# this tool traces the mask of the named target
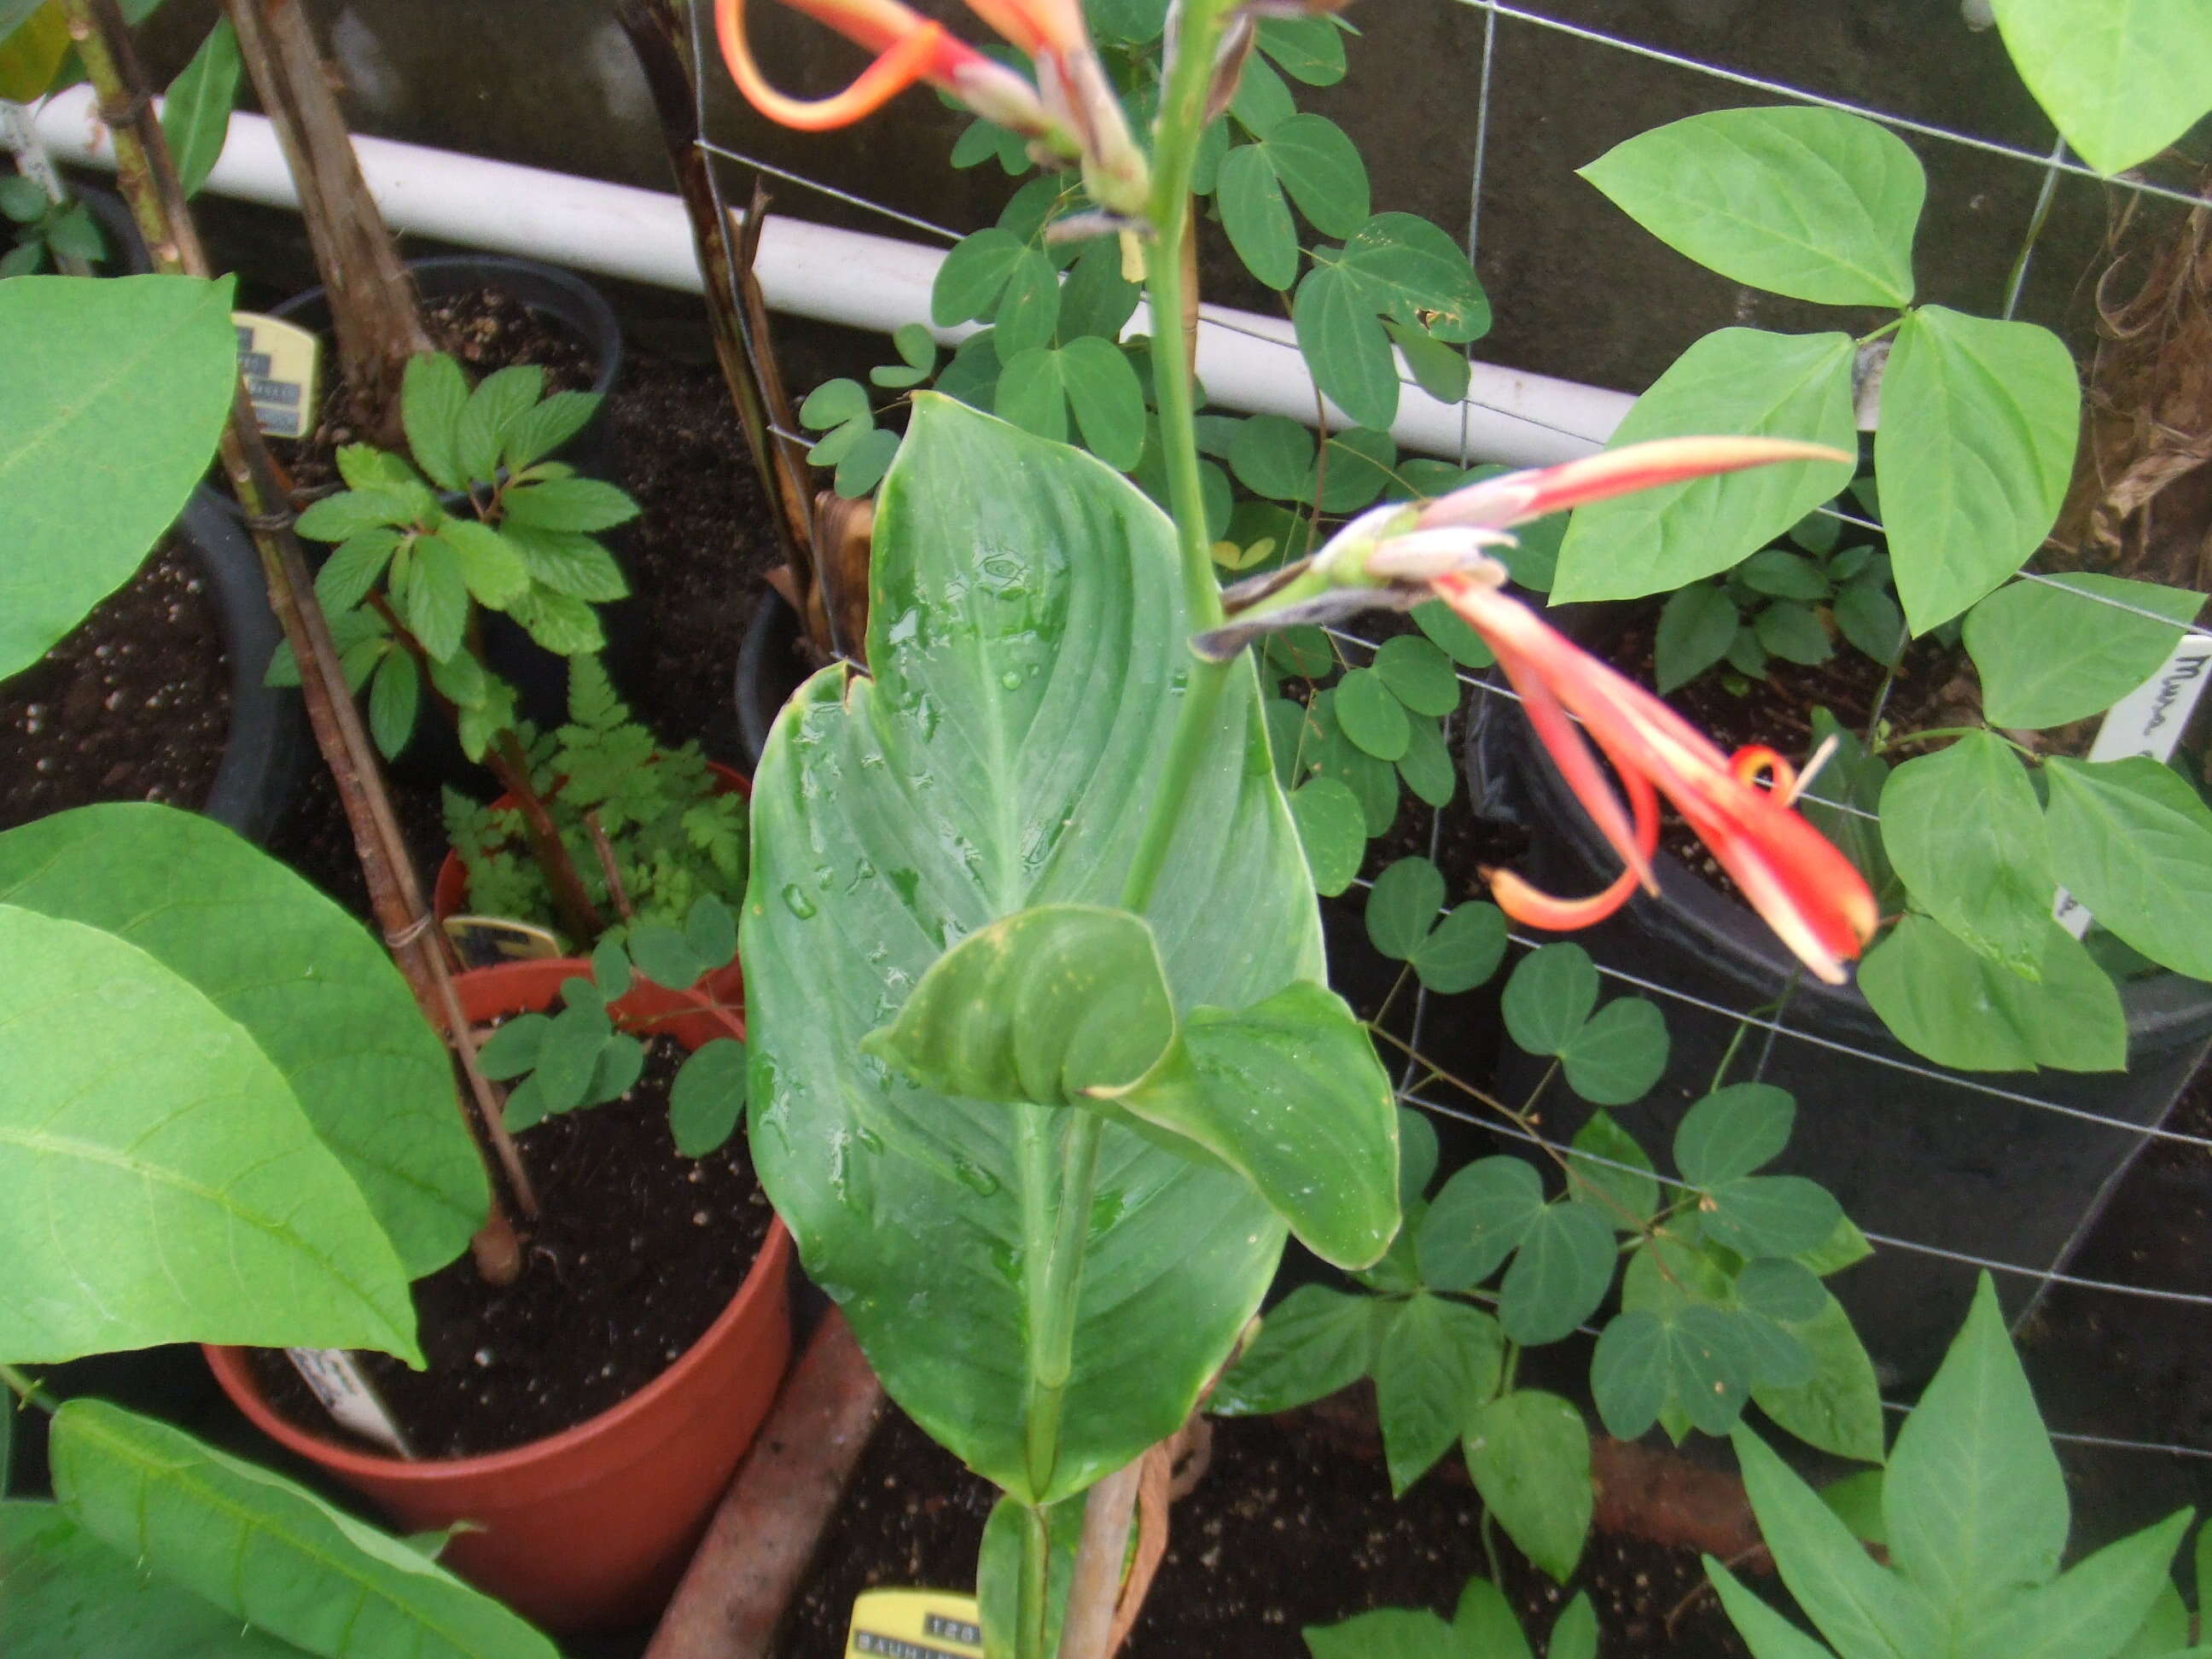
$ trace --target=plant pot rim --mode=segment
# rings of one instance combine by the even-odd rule
[[[240,1346],[203,1345],[203,1352],[225,1392],[257,1428],[291,1450],[335,1470],[425,1489],[464,1483],[559,1459],[648,1413],[707,1364],[716,1346],[754,1316],[757,1304],[779,1294],[791,1261],[793,1242],[781,1218],[776,1215],[744,1279],[727,1306],[681,1356],[637,1392],[571,1428],[505,1450],[460,1458],[411,1461],[358,1451],[302,1429],[280,1416],[268,1406]],[[568,976],[589,976],[590,963],[582,958],[519,962],[471,970],[455,978],[477,983],[545,980],[549,993]],[[698,1004],[698,1012],[730,1025],[735,1036],[744,1029],[706,999],[684,992],[667,994]],[[518,1013],[551,999],[533,989],[512,993],[507,1012]]]
[[[1771,989],[1797,975],[1792,1006],[1813,1003],[1830,1022],[1857,1024],[1895,1042],[1855,981],[1835,987],[1797,973],[1796,962],[1748,905],[1721,891],[1663,849],[1651,858],[1659,892],[1636,891],[1626,908],[1642,925],[1682,938],[1745,988]],[[1530,798],[1577,859],[1598,870],[1608,868],[1614,858],[1586,812],[1566,789],[1550,758],[1533,742],[1526,717],[1493,704],[1474,734],[1501,713],[1500,731]],[[2135,1038],[2173,1031],[2179,1041],[2200,1041],[2212,1027],[2212,985],[2166,969],[2154,975],[2116,981],[2130,1036],[2130,1063]]]
[[[595,368],[592,390],[605,395],[619,375],[623,356],[620,324],[605,296],[590,281],[564,267],[518,256],[488,253],[465,253],[411,258],[403,262],[410,276],[482,272],[488,287],[501,276],[523,277],[559,291],[565,301],[575,307],[587,327],[578,331],[592,337],[592,343],[608,343]],[[267,314],[288,319],[327,301],[328,287],[320,284],[290,295],[271,308]],[[528,300],[519,295],[512,296],[529,307]]]

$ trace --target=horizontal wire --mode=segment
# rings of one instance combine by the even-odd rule
[[[2054,1270],[2032,1267],[1924,1243],[1861,1230],[1869,1243],[2054,1285],[2180,1304],[2212,1307],[2212,1295],[2156,1288],[2086,1278]],[[1483,1127],[1505,1138],[1520,1140],[1571,1159],[1651,1179],[1662,1186],[1686,1192],[1700,1190],[1689,1182],[1598,1154],[1560,1145],[1520,1126],[1449,1107],[1413,1091],[1401,1090],[1397,1099],[1441,1116]]]
[[[1592,960],[1600,976],[1749,1026],[1922,1079],[2010,1103],[2048,1111],[2134,1135],[2211,1151],[2212,1139],[2155,1126],[2148,1126],[2049,1100],[1824,1037],[1765,1016],[1731,1008],[1687,991]],[[1509,930],[1509,942],[1533,950],[1556,942]],[[1350,884],[1367,890],[1373,887],[1371,879],[1356,876]]]
[[[2051,155],[1948,129],[1740,71],[1494,0],[1455,0],[1459,3],[1736,85],[1861,117],[1890,127],[2081,178],[2192,206],[2208,205],[2207,198],[2126,174],[2105,175],[2083,163],[2055,160]]]
[[[818,179],[784,168],[701,137],[693,141],[697,149],[820,193],[849,205],[911,226],[955,244],[962,240],[963,234],[856,194]]]
[[[2164,1454],[2181,1457],[2203,1459],[2212,1458],[2212,1448],[2209,1448],[2151,1442],[2092,1434],[2045,1429],[2046,1437],[2055,1441],[2097,1448]],[[1884,1399],[1881,1402],[1886,1412],[1902,1416],[1909,1415],[1917,1407],[1913,1404]]]

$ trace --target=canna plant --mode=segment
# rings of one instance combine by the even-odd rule
[[[1874,427],[1873,476],[1854,493],[1878,507],[1901,620],[1891,665],[1911,634],[1962,646],[1979,679],[1980,719],[1917,732],[1883,720],[1842,738],[1841,799],[1879,817],[1879,836],[1850,836],[1862,872],[1883,887],[1889,924],[1869,951],[1859,988],[1895,1036],[1925,1056],[1960,1069],[2119,1070],[2128,1060],[2120,979],[2158,967],[2202,979],[2212,972],[2202,940],[2212,914],[2212,810],[2154,748],[2094,761],[2073,758],[2052,729],[2096,716],[2159,673],[2195,676],[2175,652],[2204,601],[2195,592],[2090,572],[2046,578],[2025,570],[2053,526],[2072,472],[2081,393],[2065,345],[2037,325],[1972,315],[1917,299],[1911,257],[1926,182],[1905,143],[1866,118],[1819,108],[1747,108],[1695,116],[1630,139],[1583,168],[1584,176],[1662,241],[1735,281],[1814,303],[1878,307],[1893,315],[1862,336],[1723,329],[1695,343],[1638,401],[1619,432],[1625,445],[1693,431],[1802,432],[1850,447],[1861,407]],[[1559,551],[1553,599],[1627,599],[1671,592],[1661,627],[1680,639],[1710,626],[1704,659],[1725,630],[1711,576],[1774,591],[1773,577],[1801,580],[1832,628],[1876,656],[1868,625],[1889,619],[1873,592],[1756,550],[1817,512],[1851,479],[1842,453],[1833,465],[1706,479],[1578,510]]]
[[[1365,608],[1444,601],[1505,660],[1527,694],[1585,718],[1629,791],[1624,806],[1560,715],[1549,734],[1638,881],[1646,877],[1656,788],[1690,814],[1813,968],[1838,974],[1873,924],[1864,884],[1757,777],[1787,774],[1763,752],[1728,762],[1654,701],[1581,656],[1502,592],[1511,526],[1593,499],[1730,467],[1818,465],[1830,452],[1778,442],[1680,443],[1480,483],[1426,503],[1373,509],[1312,556],[1224,599],[1216,575],[1188,361],[1178,340],[1154,340],[1148,358],[1170,519],[1106,463],[935,393],[920,395],[878,501],[865,672],[840,663],[808,681],[778,719],[755,781],[752,866],[740,939],[751,989],[750,1142],[765,1187],[892,1395],[924,1428],[1003,1490],[978,1566],[991,1650],[1026,1658],[1102,1653],[1120,1583],[1136,1459],[1176,1431],[1235,1352],[1289,1235],[1352,1270],[1380,1261],[1401,1230],[1401,1151],[1391,1091],[1364,1029],[1324,983],[1314,889],[1269,750],[1250,641]],[[1073,0],[994,0],[975,9],[1030,58],[1035,81],[972,52],[894,0],[805,0],[804,8],[877,54],[848,92],[805,106],[769,93],[743,42],[741,7],[725,0],[719,18],[738,82],[766,112],[809,126],[854,118],[923,78],[1055,156],[1073,156],[1090,197],[1060,234],[1111,238],[1162,319],[1187,315],[1190,191],[1210,108],[1236,94],[1250,14],[1228,0],[1193,0],[1178,9],[1162,82],[1135,121],[1101,76]]]

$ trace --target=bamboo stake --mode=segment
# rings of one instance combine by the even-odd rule
[[[447,1030],[468,1079],[472,1102],[460,1108],[493,1182],[492,1214],[472,1247],[485,1277],[503,1283],[520,1270],[520,1246],[498,1194],[501,1173],[515,1204],[526,1217],[537,1214],[536,1196],[476,1056],[476,1044],[453,987],[449,948],[427,908],[376,759],[313,593],[284,495],[241,380],[221,444],[222,465],[248,516],[275,611],[301,667],[303,698],[318,745],[336,781],[380,927],[424,1015]],[[114,135],[120,184],[159,268],[167,273],[208,276],[209,262],[187,208],[144,76],[116,0],[63,0],[68,26]]]
[[[302,5],[296,0],[225,0],[246,65],[286,157],[329,301],[338,355],[347,383],[362,404],[374,441],[386,449],[402,446],[400,385],[409,359],[435,349],[421,322],[413,283],[398,254],[394,240],[359,171],[345,121]]]

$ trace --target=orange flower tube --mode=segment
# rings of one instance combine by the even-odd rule
[[[1654,890],[1649,858],[1656,841],[1653,791],[1670,801],[1760,915],[1808,968],[1829,984],[1845,981],[1844,962],[1859,955],[1880,920],[1873,895],[1856,869],[1789,804],[1796,779],[1771,749],[1746,749],[1731,759],[1656,696],[1575,646],[1498,588],[1492,574],[1458,572],[1431,577],[1430,587],[1484,636],[1527,706],[1538,735],[1577,799],[1629,867],[1601,894],[1573,902],[1547,896],[1509,872],[1487,872],[1500,908],[1529,925],[1556,930],[1589,925],[1618,909],[1639,882]],[[1590,753],[1590,742],[1601,750],[1629,791],[1632,824]],[[1761,788],[1757,779],[1771,773],[1779,788]]]

